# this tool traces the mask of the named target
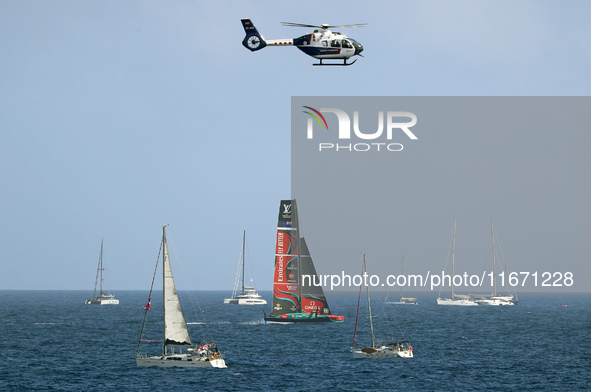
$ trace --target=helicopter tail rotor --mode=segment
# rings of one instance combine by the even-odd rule
[[[262,49],[267,46],[267,44],[264,38],[258,31],[250,19],[241,19],[242,24],[245,31],[246,35],[242,42],[243,46],[252,51],[256,51]]]

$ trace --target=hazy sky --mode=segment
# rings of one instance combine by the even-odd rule
[[[297,2],[111,1],[21,1],[0,3],[0,182],[0,243],[2,247],[0,289],[92,289],[101,242],[104,238],[108,288],[114,289],[148,289],[158,251],[162,224],[169,224],[170,257],[181,259],[191,289],[232,289],[244,228],[257,289],[271,289],[276,222],[279,200],[290,198],[290,96],[329,96],[588,95],[591,90],[591,28],[588,22],[591,6],[587,1],[416,1],[360,2],[352,1]],[[249,16],[266,39],[298,37],[310,30],[282,27],[279,22],[346,24],[369,23],[369,27],[344,31],[364,45],[363,57],[353,67],[312,67],[314,60],[294,48],[267,48],[254,54],[241,46],[244,33],[239,19]],[[580,204],[578,209],[588,216],[588,205]]]
[[[587,180],[591,161],[587,148],[591,141],[588,129],[591,97],[314,97],[293,97],[292,104],[292,191],[297,199],[304,233],[320,274],[359,274],[363,251],[367,253],[368,271],[385,281],[388,275],[401,273],[401,258],[405,257],[405,273],[422,275],[439,293],[439,282],[447,260],[446,274],[451,274],[452,253],[448,254],[455,216],[457,220],[455,274],[470,276],[471,285],[457,280],[458,293],[491,293],[492,275],[480,284],[479,279],[493,271],[492,260],[491,219],[494,223],[497,242],[495,249],[496,273],[505,273],[505,279],[497,275],[498,290],[506,295],[509,276],[522,294],[528,292],[556,293],[589,291],[591,276],[589,231],[591,182]],[[350,139],[339,139],[340,123],[328,109],[324,113],[328,129],[313,126],[313,139],[307,139],[307,121],[311,118],[302,107],[337,108],[352,117],[358,112],[359,129],[366,135],[376,132],[379,112],[404,110],[416,116],[417,122],[409,128],[414,140],[398,129],[393,130],[389,141],[385,132],[375,139],[360,139],[352,132]],[[401,116],[393,119],[408,124],[409,117]],[[388,289],[376,280],[373,284],[383,290]],[[331,278],[331,282],[338,285],[339,278]],[[431,290],[428,284],[419,291]]]

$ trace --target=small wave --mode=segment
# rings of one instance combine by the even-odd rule
[[[241,325],[260,325],[264,324],[264,321],[262,320],[258,320],[256,321],[248,321],[238,323]]]
[[[188,322],[185,324],[190,325],[202,325],[206,323],[201,322]]]

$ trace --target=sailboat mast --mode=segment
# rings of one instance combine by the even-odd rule
[[[101,240],[101,244],[100,261],[100,294],[102,297],[103,293],[102,287],[103,285],[103,240]]]
[[[103,244],[103,240],[101,240],[101,251],[99,255],[99,262],[97,267],[97,271],[96,273],[94,290],[93,294],[93,298],[96,298],[96,292],[98,283],[99,285],[100,270],[102,267],[102,256]]]
[[[454,298],[454,286],[455,266],[455,249],[456,231],[457,217],[455,217],[454,222],[453,237],[452,258],[452,267],[451,288],[451,295],[452,301]]]
[[[402,297],[403,299],[403,287],[401,284],[400,295],[400,301],[403,302]],[[402,269],[401,274],[404,275],[404,255],[402,258]]]
[[[368,302],[368,306],[370,323],[371,334],[372,348],[375,348],[375,337],[374,333],[373,322],[371,306],[369,291],[369,286],[370,285],[366,284],[366,290]],[[367,269],[366,264],[365,253],[363,253],[364,276],[364,278],[367,274]]]
[[[242,293],[240,294],[244,295],[245,293],[244,285],[245,267],[245,229],[243,232],[242,255]]]
[[[493,263],[493,296],[497,296],[496,283],[496,272],[495,247],[494,230],[494,226],[492,220],[491,221],[491,227],[492,243]]]
[[[302,295],[301,282],[301,262],[302,264],[301,255],[301,238],[299,220],[299,216],[296,199],[294,198],[292,202],[292,216],[295,217],[296,226],[296,233],[297,253],[296,257],[297,269],[298,296],[300,299],[298,306],[298,312],[302,312],[302,300],[301,293]]]
[[[160,254],[162,250],[162,242],[159,250],[156,264],[153,275],[152,283],[150,288],[148,304],[144,306],[145,311],[144,313],[144,317],[141,330],[140,332],[140,336],[138,340],[137,352],[139,356],[139,351],[141,344],[144,330],[147,318],[148,311],[150,310],[151,301],[152,297],[153,290],[158,268],[158,264],[160,256]]]
[[[166,239],[166,225],[164,225],[163,228],[162,246],[163,260],[162,266],[163,288],[163,311],[166,316],[166,275],[165,270],[166,272],[166,266],[165,264],[168,257],[168,251]],[[166,335],[166,323],[165,321],[163,331],[163,347],[162,345],[163,352],[163,356],[166,356],[166,347],[167,349],[166,340],[167,342]]]
[[[357,309],[355,325],[354,336],[353,344],[352,348],[354,351],[356,343],[356,338],[358,326],[359,313],[360,307],[360,303],[361,291],[362,289],[360,284],[359,288],[359,292]],[[362,267],[362,274],[363,272],[363,268],[365,267]]]

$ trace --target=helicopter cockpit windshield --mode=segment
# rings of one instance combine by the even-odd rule
[[[354,48],[355,48],[355,53],[358,54],[362,52],[363,51],[363,47],[362,44],[355,40],[351,38],[348,38],[348,40],[352,43]]]

